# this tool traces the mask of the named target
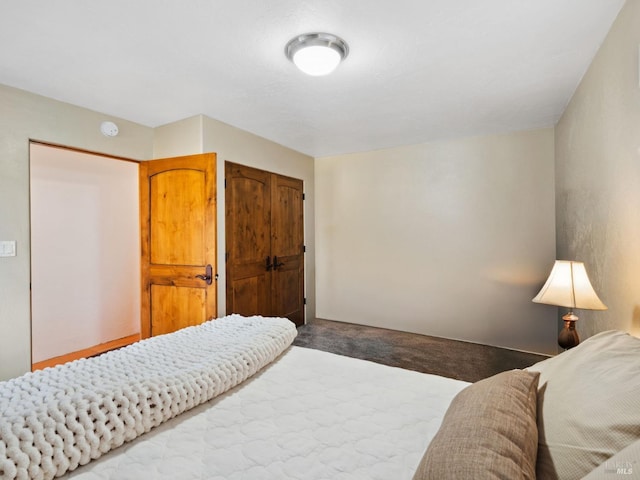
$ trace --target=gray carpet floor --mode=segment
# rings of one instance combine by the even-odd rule
[[[338,354],[362,359],[396,367],[473,382],[500,372],[516,368],[524,368],[549,357],[542,355],[453,340],[327,320],[315,319],[298,328],[298,336],[294,341],[294,345],[322,350]]]

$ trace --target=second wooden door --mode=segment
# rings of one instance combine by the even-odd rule
[[[287,317],[297,325],[304,324],[304,271],[303,184],[300,180],[233,163],[225,162],[226,242],[226,313]]]

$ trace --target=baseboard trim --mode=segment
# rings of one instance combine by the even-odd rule
[[[126,346],[136,342],[140,340],[140,334],[136,334],[96,345],[91,347],[41,361],[32,364],[32,371],[34,371],[58,365],[82,358],[92,357],[106,352],[112,350]]]

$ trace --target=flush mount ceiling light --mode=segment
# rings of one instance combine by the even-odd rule
[[[332,72],[338,65],[343,60],[347,57],[349,50],[348,46],[345,41],[335,35],[327,33],[308,33],[297,36],[287,43],[285,50],[286,55],[300,70],[309,75],[316,76],[326,75]]]

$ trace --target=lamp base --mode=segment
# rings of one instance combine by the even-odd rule
[[[562,317],[564,321],[564,328],[560,332],[558,339],[558,343],[560,347],[566,350],[572,348],[576,346],[580,343],[578,332],[575,328],[575,323],[578,317],[572,313],[574,312],[570,312]]]

